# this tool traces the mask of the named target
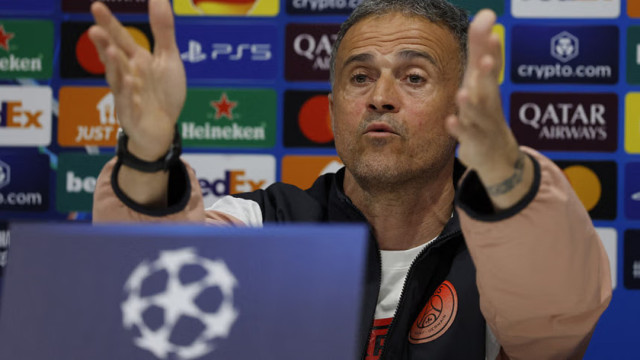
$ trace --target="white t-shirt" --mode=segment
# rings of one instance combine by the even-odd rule
[[[381,284],[377,305],[374,318],[379,319],[392,318],[394,315],[399,302],[404,283],[411,265],[415,259],[427,245],[432,240],[424,244],[414,248],[406,250],[394,251],[381,250],[382,271]]]

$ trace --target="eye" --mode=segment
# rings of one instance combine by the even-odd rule
[[[416,74],[409,74],[407,77],[408,82],[412,84],[421,84],[425,82],[426,80],[423,76]]]
[[[368,79],[367,75],[363,74],[355,74],[351,76],[351,81],[356,84],[362,84],[366,83]]]

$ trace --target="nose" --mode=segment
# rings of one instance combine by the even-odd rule
[[[396,86],[395,77],[382,74],[376,81],[375,85],[370,94],[368,108],[373,111],[380,113],[397,112],[399,109],[399,100]]]

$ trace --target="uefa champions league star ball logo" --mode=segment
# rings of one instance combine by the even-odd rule
[[[233,306],[233,291],[238,282],[222,260],[212,260],[198,256],[194,248],[186,248],[160,252],[158,259],[152,262],[145,260],[134,269],[125,284],[124,288],[127,298],[121,305],[124,327],[139,335],[133,339],[137,346],[150,352],[160,359],[168,359],[171,353],[172,359],[189,360],[201,357],[214,350],[213,340],[217,338],[226,338],[239,313]],[[187,343],[174,341],[177,325],[181,322],[199,323],[190,330],[196,329],[194,338]],[[212,290],[220,292],[222,299],[217,309],[206,309],[200,300],[205,293]],[[144,292],[145,286],[152,279],[162,282],[161,290],[148,295]],[[198,279],[185,282],[185,271],[198,269]],[[154,311],[161,320],[149,321],[148,314]]]

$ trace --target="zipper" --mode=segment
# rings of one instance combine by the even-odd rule
[[[424,255],[428,250],[436,244],[440,243],[460,234],[462,230],[457,230],[443,237],[439,237],[433,240],[431,240],[413,261],[411,265],[408,273],[403,285],[400,298],[395,312],[392,321],[389,326],[386,336],[385,340],[385,344],[379,357],[379,360],[384,360],[388,349],[387,343],[397,322],[397,314],[401,313],[404,306],[404,299],[406,287],[414,271],[414,266],[418,259]],[[366,354],[366,348],[365,350],[365,356]],[[371,328],[369,332],[371,332]]]

